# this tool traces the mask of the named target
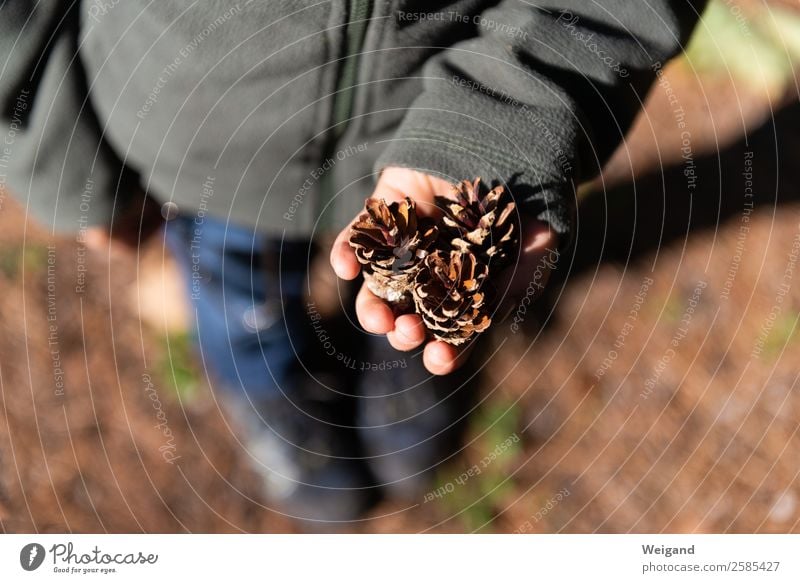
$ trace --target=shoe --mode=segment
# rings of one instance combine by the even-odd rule
[[[281,395],[253,402],[242,396],[228,399],[228,408],[242,432],[243,442],[253,461],[253,467],[261,476],[267,497],[282,512],[303,523],[305,529],[314,532],[336,531],[362,516],[378,501],[379,491],[366,464],[353,427],[339,426],[338,421],[346,421],[338,395],[307,376],[291,385],[291,396]]]
[[[421,355],[401,354],[391,347],[384,337],[370,337],[367,348],[369,362],[374,365],[360,377],[357,388],[358,396],[356,418],[359,433],[370,468],[379,484],[394,498],[417,503],[430,487],[438,467],[459,451],[465,420],[471,404],[475,386],[473,370],[468,364],[449,376],[434,376],[424,368]],[[381,363],[400,364],[382,371]]]

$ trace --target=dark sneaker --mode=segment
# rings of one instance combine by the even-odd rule
[[[243,443],[253,461],[253,467],[263,478],[266,494],[277,510],[305,523],[303,527],[313,531],[336,530],[361,517],[378,500],[378,490],[363,457],[354,428],[338,426],[338,421],[347,421],[338,402],[338,396],[308,377],[304,377],[305,387],[292,386],[292,400],[282,395],[255,403],[248,402],[245,397],[233,399],[229,407],[242,431]]]
[[[459,452],[464,422],[473,399],[474,372],[468,364],[449,376],[433,376],[424,368],[421,354],[401,353],[393,349],[383,337],[371,337],[367,352],[371,366],[359,379],[358,390],[357,421],[359,432],[370,467],[380,485],[394,497],[409,501],[418,501],[430,487],[438,466]]]

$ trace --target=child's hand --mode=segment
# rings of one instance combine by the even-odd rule
[[[378,334],[386,334],[391,345],[397,350],[406,351],[415,349],[426,341],[426,328],[417,314],[406,314],[395,318],[390,307],[363,285],[356,300],[356,310],[359,321],[366,331]],[[437,215],[434,200],[435,195],[448,195],[453,187],[445,180],[405,168],[389,167],[383,171],[372,197],[384,199],[388,202],[403,200],[408,195],[417,202],[417,212],[424,216]],[[555,237],[544,222],[531,220],[522,234],[523,256],[518,264],[509,268],[514,277],[508,289],[509,298],[523,294],[534,272],[548,249],[555,249]],[[431,373],[441,375],[449,374],[463,364],[472,342],[460,348],[437,340],[429,340],[424,349],[423,360],[426,367]],[[349,243],[350,231],[349,225],[338,236],[333,246],[330,258],[332,267],[338,276],[347,280],[355,279],[359,274],[361,268]]]

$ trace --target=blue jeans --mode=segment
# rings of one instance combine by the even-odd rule
[[[310,330],[303,307],[303,288],[310,260],[310,243],[286,242],[267,238],[256,231],[206,216],[178,216],[165,224],[167,244],[179,265],[188,290],[192,309],[189,317],[193,319],[202,363],[226,389],[244,392],[253,400],[272,397],[291,389],[289,379],[299,368],[299,356],[309,344]]]

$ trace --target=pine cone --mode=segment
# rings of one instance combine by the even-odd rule
[[[518,250],[519,241],[515,204],[503,186],[498,186],[484,194],[479,177],[474,182],[464,181],[454,186],[455,200],[437,195],[436,204],[443,212],[443,225],[440,229],[440,239],[454,249],[473,253],[478,260],[491,266],[493,271],[502,267],[515,260]]]
[[[390,302],[401,304],[410,302],[413,282],[422,260],[428,255],[428,249],[437,240],[437,229],[431,219],[417,217],[415,203],[410,198],[387,205],[384,199],[369,198],[365,204],[366,213],[362,214],[351,228],[350,243],[359,262],[364,266],[364,276],[369,289],[378,296]]]
[[[477,261],[472,253],[453,250],[448,252],[434,251],[424,259],[422,267],[416,275],[413,292],[415,305],[425,324],[437,339],[455,345],[459,345],[467,341],[475,334],[481,333],[489,327],[491,320],[486,305],[486,298],[482,288],[489,271],[487,266]]]

